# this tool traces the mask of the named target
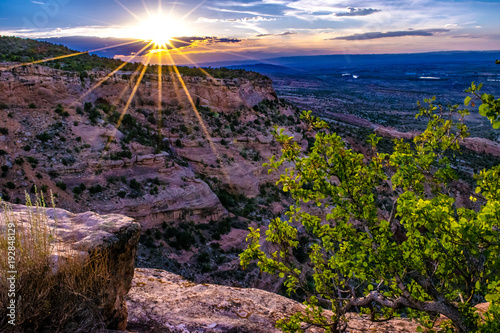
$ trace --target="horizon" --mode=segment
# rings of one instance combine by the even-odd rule
[[[74,2],[69,0],[24,1],[0,3],[0,35],[50,41],[82,51],[81,38],[91,40],[88,49],[99,48],[101,43],[111,47],[116,40],[154,41],[159,44],[175,41],[171,47],[171,55],[160,60],[149,59],[149,62],[192,64],[222,61],[252,60],[256,61],[284,57],[332,55],[408,54],[448,51],[498,51],[500,23],[494,14],[500,12],[500,3],[496,1],[481,1],[467,0],[456,2],[451,1],[423,0],[416,5],[410,5],[401,0],[391,2],[333,1],[325,0],[313,2],[306,0],[204,1],[167,2],[152,0],[133,1],[127,0]],[[128,61],[140,48],[115,48],[99,54]],[[148,62],[147,54],[135,56],[138,61]],[[427,8],[434,9],[430,15]]]
[[[280,64],[274,64],[270,61],[293,59],[294,58],[310,58],[331,57],[370,56],[427,55],[481,53],[500,53],[500,49],[495,50],[453,50],[431,51],[412,52],[390,53],[365,53],[337,54],[300,55],[295,55],[254,59],[237,57],[226,60],[217,60],[194,64],[193,61],[184,63],[180,61],[174,64],[181,66],[195,67],[198,65],[203,67],[212,66],[218,66],[223,67],[228,66],[259,65],[284,66]],[[41,39],[14,36],[0,35],[0,38],[5,37],[11,37],[46,42],[56,45],[61,45],[69,48],[70,50],[80,52],[87,52],[90,54],[95,54],[101,57],[112,59],[118,59],[126,62],[130,56],[124,58],[115,56],[113,50],[123,51],[131,48],[131,45],[120,46],[108,48],[109,43],[102,43],[106,45],[103,50],[94,51],[84,47],[77,42],[69,42],[64,38],[82,38],[82,36],[59,37],[63,39],[62,43],[58,37]],[[147,64],[156,65],[155,61],[151,61]],[[99,43],[93,47],[101,46]],[[104,37],[102,41],[108,41]],[[500,54],[494,57],[499,58]],[[84,36],[83,38],[93,38]],[[136,60],[132,62],[142,62]],[[162,65],[168,65],[164,63]]]

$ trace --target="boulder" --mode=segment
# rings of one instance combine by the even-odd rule
[[[131,218],[120,215],[100,215],[90,212],[79,214],[74,214],[64,210],[51,208],[45,210],[47,225],[50,230],[54,230],[53,234],[57,245],[52,255],[53,270],[57,271],[58,267],[68,255],[79,254],[84,258],[102,253],[109,254],[109,284],[104,294],[108,296],[104,299],[98,300],[103,321],[107,328],[124,330],[127,322],[127,307],[124,298],[131,288],[131,283],[134,273],[135,256],[140,235],[141,226]],[[21,205],[11,205],[13,216],[18,223],[18,228],[30,228],[30,214],[43,215],[34,208]]]
[[[161,270],[140,268],[136,270],[130,293],[126,297],[127,304],[129,311],[129,330],[142,332],[201,333],[223,332],[258,333],[276,333],[280,332],[275,326],[276,321],[289,316],[306,308],[300,303],[276,294],[257,289],[250,288],[246,289],[206,284],[197,284],[184,279],[180,276]],[[349,314],[349,332],[415,332],[418,325],[408,320],[391,320],[387,322],[375,323],[371,322],[365,318],[354,314]],[[307,332],[323,332],[313,328]],[[330,315],[328,310],[325,315]]]

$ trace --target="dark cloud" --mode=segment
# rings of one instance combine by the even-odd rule
[[[241,39],[224,38],[220,38],[211,36],[206,36],[208,37],[182,37],[176,38],[171,42],[174,47],[190,46],[196,42],[207,42],[211,44],[216,43],[238,43],[242,41]]]
[[[291,31],[287,31],[282,33],[276,34],[259,34],[254,37],[258,37],[275,36],[282,36],[295,35],[299,33],[297,32]]]
[[[117,55],[131,55],[136,53],[146,45],[147,41],[125,38],[107,38],[80,36],[75,36],[71,37],[67,37],[38,39],[41,41],[45,41],[56,44],[61,44],[78,51],[87,51],[98,50],[92,53],[111,58]],[[185,48],[190,46],[197,42],[206,42],[210,44],[217,43],[237,43],[242,41],[240,39],[222,38],[208,36],[206,37],[183,37],[172,39],[170,48]],[[98,49],[107,48],[103,50],[99,50]],[[152,45],[149,49],[153,49]]]
[[[481,38],[483,37],[476,35],[465,34],[463,35],[456,35],[451,37],[454,38],[470,38],[474,39]]]
[[[420,29],[418,30],[392,31],[386,32],[370,32],[361,34],[357,34],[346,36],[332,38],[329,40],[364,40],[373,39],[394,37],[411,36],[432,36],[436,33],[449,32],[449,29]]]
[[[347,12],[343,12],[337,13],[334,15],[340,17],[345,16],[366,16],[381,11],[380,9],[366,8],[359,8],[349,7],[346,9],[350,10]]]

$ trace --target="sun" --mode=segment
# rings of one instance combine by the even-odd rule
[[[187,30],[184,24],[180,21],[171,16],[164,15],[160,13],[156,15],[151,15],[142,20],[141,24],[133,28],[133,33],[135,37],[153,42],[154,46],[159,49],[164,48],[171,44],[172,38],[186,35]]]

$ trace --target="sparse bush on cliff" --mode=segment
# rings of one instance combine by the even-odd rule
[[[46,132],[42,132],[42,133],[36,135],[36,138],[42,142],[43,143],[45,143],[51,139],[52,139],[52,135],[50,133]]]
[[[345,313],[354,311],[370,315],[371,320],[384,320],[403,315],[419,321],[421,331],[431,331],[440,315],[448,317],[440,325],[444,332],[499,332],[500,325],[500,165],[481,171],[476,177],[476,194],[469,199],[477,205],[476,210],[456,206],[457,192],[450,184],[458,178],[445,151],[459,153],[460,141],[469,135],[464,120],[470,112],[455,105],[446,110],[429,99],[427,108],[421,107],[418,117],[428,118],[427,130],[413,139],[413,145],[403,140],[395,140],[392,153],[378,153],[377,146],[381,139],[372,134],[369,138],[373,153],[366,157],[351,150],[339,136],[326,130],[326,123],[306,113],[302,117],[318,130],[314,144],[303,158],[302,147],[281,132],[274,134],[283,147],[281,159],[271,157],[269,165],[274,172],[285,163],[290,166],[281,177],[279,183],[296,200],[287,213],[287,219],[274,218],[266,232],[266,239],[278,250],[270,255],[261,250],[259,230],[250,229],[248,249],[240,256],[243,267],[256,261],[261,270],[286,278],[285,285],[288,292],[305,291],[309,293],[306,310],[278,323],[278,327],[287,332],[302,332],[305,327],[317,326],[331,332],[346,332],[348,325]],[[481,104],[480,113],[489,118],[494,127],[500,127],[500,101],[487,94],[479,94],[480,87],[473,84],[468,90]],[[375,198],[376,188],[386,183],[390,179],[393,186],[391,196],[396,198],[389,219],[381,218]],[[312,267],[313,290],[292,255],[294,252]],[[488,312],[480,316],[473,306],[486,301],[490,302]],[[334,316],[325,316],[323,308],[331,309]],[[322,213],[306,208],[318,206]],[[463,104],[468,105],[473,101],[468,96]]]
[[[68,188],[67,187],[66,183],[65,183],[61,181],[60,181],[56,183],[56,186],[62,190],[64,191]]]
[[[58,243],[54,243],[55,231],[48,224],[43,197],[37,197],[33,205],[27,195],[27,205],[31,211],[30,215],[29,228],[21,228],[17,216],[12,213],[9,204],[0,200],[1,213],[0,218],[0,291],[0,332],[64,332],[73,331],[88,332],[100,330],[104,328],[101,318],[101,310],[95,300],[105,298],[104,292],[109,282],[109,258],[105,255],[91,255],[89,259],[83,260],[77,252],[65,252],[64,259],[56,262],[55,255],[64,249]],[[11,319],[9,306],[14,288],[17,300],[15,310],[15,327],[7,322]],[[9,280],[12,274],[8,272],[13,270],[11,263],[17,272],[15,280]],[[8,233],[9,229],[16,229],[15,237]],[[15,289],[9,282],[14,281]],[[75,321],[79,326],[75,328]],[[9,264],[8,258],[12,258]]]
[[[142,187],[140,183],[135,179],[131,179],[129,184],[130,188],[134,190],[140,190]]]

